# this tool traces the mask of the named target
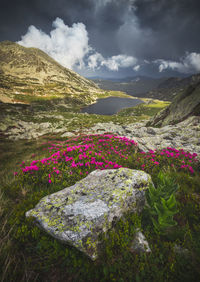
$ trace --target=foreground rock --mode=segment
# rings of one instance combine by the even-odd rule
[[[98,238],[98,236],[109,229],[121,218],[128,212],[132,213],[137,213],[141,212],[145,203],[145,191],[152,182],[150,176],[144,172],[125,168],[121,168],[117,170],[97,170],[92,172],[85,178],[78,182],[74,185],[56,193],[47,196],[40,200],[36,207],[26,213],[26,217],[34,217],[38,225],[51,235],[56,238],[75,247],[87,255],[94,260],[98,257],[101,244]]]

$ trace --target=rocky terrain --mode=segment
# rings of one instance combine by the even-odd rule
[[[57,121],[54,123],[46,122],[38,123],[22,121],[17,122],[13,120],[13,126],[9,128],[4,128],[5,132],[1,129],[5,136],[11,140],[30,139],[35,139],[46,134],[58,134],[62,138],[66,138],[79,135],[78,134],[112,133],[121,136],[126,136],[131,139],[133,139],[138,143],[140,150],[145,151],[159,149],[167,147],[171,147],[179,149],[183,148],[184,150],[192,152],[200,153],[200,116],[192,116],[185,120],[175,125],[166,125],[160,128],[146,126],[146,122],[123,125],[116,124],[112,122],[104,123],[97,123],[94,127],[82,129],[79,127],[69,131],[68,127],[69,123],[76,119],[75,115],[71,120],[66,121],[62,116],[57,116]],[[82,114],[83,119],[88,114]]]
[[[160,128],[151,127],[147,127],[145,122],[141,123],[131,124],[125,126],[117,125],[110,123],[99,123],[86,132],[88,133],[101,133],[110,132],[122,136],[126,136],[131,139],[133,139],[137,142],[140,149],[146,152],[150,150],[160,149],[168,147],[171,147],[179,149],[183,148],[185,151],[200,153],[200,116],[190,117],[184,121],[179,123],[175,125],[167,125]]]

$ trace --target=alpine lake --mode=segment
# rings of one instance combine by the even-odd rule
[[[107,97],[109,98],[98,99],[96,103],[83,108],[81,109],[82,113],[94,114],[103,115],[113,115],[125,108],[133,107],[139,104],[143,103],[143,101],[139,99],[128,98],[112,97]]]

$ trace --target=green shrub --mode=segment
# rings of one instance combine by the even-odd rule
[[[146,197],[148,205],[148,211],[152,221],[154,227],[156,232],[163,234],[167,234],[166,233],[169,229],[177,224],[177,222],[173,220],[174,215],[178,213],[177,204],[175,196],[175,192],[178,190],[178,186],[175,182],[175,180],[162,172],[160,172],[158,176],[157,183],[157,187],[155,188],[152,184],[150,187],[146,192]]]

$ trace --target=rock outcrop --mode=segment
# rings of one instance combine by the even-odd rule
[[[153,118],[152,120],[147,123],[147,125],[152,126],[163,126],[169,124],[175,124],[184,120],[191,116],[200,116],[200,84],[199,82],[195,85],[191,85],[182,93],[176,96],[175,98],[169,106],[157,114]]]
[[[152,182],[151,177],[143,171],[133,170],[125,168],[121,168],[116,170],[97,170],[92,172],[85,178],[75,184],[56,193],[47,196],[40,200],[36,207],[26,213],[26,217],[34,217],[38,225],[51,235],[65,243],[69,244],[77,248],[94,260],[98,257],[101,244],[99,240],[99,235],[108,230],[121,218],[128,213],[140,213],[145,203],[145,191]]]
[[[139,123],[131,124],[124,126],[116,125],[112,122],[108,123],[99,123],[87,131],[87,133],[97,133],[101,134],[109,132],[115,134],[122,136],[125,136],[131,139],[134,139],[138,144],[139,149],[146,152],[150,150],[154,150],[169,147],[173,147],[179,149],[183,149],[190,152],[194,152],[200,154],[200,116],[193,116],[175,125],[168,125],[161,127],[163,128],[146,127],[144,123]]]
[[[27,139],[34,139],[45,134],[51,133],[52,134],[59,134],[63,137],[67,138],[75,135],[81,132],[85,134],[97,134],[111,133],[120,136],[125,136],[136,141],[138,143],[139,149],[146,152],[150,150],[160,149],[168,147],[173,147],[179,149],[183,149],[190,152],[194,152],[200,154],[200,116],[193,116],[175,125],[167,125],[160,128],[152,127],[146,127],[145,123],[139,123],[124,125],[119,125],[112,122],[106,123],[98,123],[91,128],[82,130],[78,128],[71,133],[67,128],[68,122],[57,117],[58,121],[55,123],[43,122],[45,123],[37,123],[21,121],[17,121],[13,118],[12,120],[8,119],[7,123],[0,125],[0,133],[12,140]]]

